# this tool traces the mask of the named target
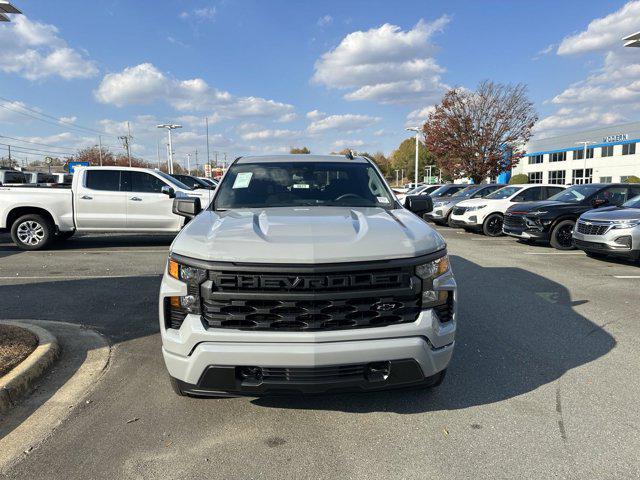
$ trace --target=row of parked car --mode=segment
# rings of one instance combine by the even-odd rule
[[[640,184],[612,184],[595,183],[569,186],[538,184],[505,185],[501,184],[447,185],[424,186],[407,193],[404,199],[405,205],[411,204],[412,199],[427,195],[433,200],[430,211],[416,212],[426,219],[438,224],[478,231],[488,236],[510,235],[528,243],[549,244],[558,250],[581,249],[591,256],[621,256],[640,261]]]

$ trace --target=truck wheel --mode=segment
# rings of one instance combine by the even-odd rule
[[[14,243],[22,250],[37,250],[45,248],[53,238],[54,232],[54,227],[50,220],[40,215],[34,214],[27,214],[17,219],[13,224],[11,228],[11,236]]]
[[[502,229],[503,223],[503,216],[498,213],[493,213],[488,216],[485,220],[482,227],[483,232],[486,236],[495,237],[503,235]]]
[[[575,224],[574,220],[567,219],[560,222],[553,228],[550,239],[551,246],[559,250],[569,250],[574,249],[573,240],[572,236]]]
[[[451,214],[450,212],[446,218],[446,222],[447,226],[451,228],[455,228],[455,225],[452,223]]]

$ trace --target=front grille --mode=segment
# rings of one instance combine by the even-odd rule
[[[457,215],[461,215],[465,213],[466,211],[466,207],[456,206],[453,209],[452,214]]]
[[[607,245],[603,243],[593,242],[589,242],[576,239],[574,239],[574,244],[577,248],[591,250],[608,250],[608,246]]]
[[[301,383],[308,382],[312,383],[321,382],[328,382],[354,380],[364,379],[366,364],[354,364],[348,365],[306,368],[280,368],[268,367],[262,368],[262,380],[265,382],[290,382]]]
[[[507,214],[504,216],[503,225],[506,227],[525,228],[525,222],[523,216],[519,215]]]
[[[414,265],[404,265],[396,267],[349,268],[320,269],[321,273],[257,273],[250,270],[218,270],[209,272],[209,279],[201,286],[202,319],[211,328],[229,328],[247,330],[312,331],[375,327],[414,322],[421,311],[421,282],[414,274]]]
[[[595,224],[587,224],[583,222],[579,221],[577,225],[577,231],[582,234],[589,235],[604,235],[609,228],[609,225]]]

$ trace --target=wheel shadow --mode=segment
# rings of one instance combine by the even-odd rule
[[[584,299],[572,299],[567,289],[554,281],[519,268],[502,267],[492,268],[483,267],[455,255],[452,261],[459,287],[458,329],[454,357],[448,371],[448,376],[440,387],[430,390],[409,390],[306,397],[299,396],[279,397],[263,397],[252,400],[254,404],[264,407],[325,410],[364,413],[381,411],[409,414],[432,411],[461,409],[503,401],[527,393],[556,380],[570,370],[594,361],[610,352],[616,345],[614,338],[601,328],[573,310],[574,306],[585,303]]]

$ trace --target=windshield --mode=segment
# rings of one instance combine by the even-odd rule
[[[602,187],[600,186],[586,184],[588,185],[579,185],[573,186],[554,195],[548,198],[548,200],[572,203],[578,203],[595,193]]]
[[[327,162],[265,162],[263,163],[237,163],[231,166],[218,188],[214,208],[220,210],[239,208],[261,208],[291,206],[340,206],[393,208],[394,198],[373,166],[367,163]]]
[[[185,190],[192,190],[194,189],[190,187],[173,177],[161,171],[157,170],[154,171],[159,175],[165,180],[178,188]]]
[[[507,186],[499,189],[483,198],[488,199],[505,199],[510,197],[522,189],[524,187],[514,186]]]
[[[639,195],[630,199],[622,205],[623,207],[628,208],[640,208],[640,195]]]
[[[479,190],[485,186],[483,185],[470,185],[452,195],[452,198],[467,198],[469,197]]]
[[[438,197],[446,195],[450,192],[451,188],[451,185],[442,185],[428,194],[432,197]]]

